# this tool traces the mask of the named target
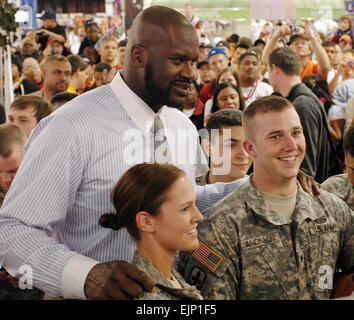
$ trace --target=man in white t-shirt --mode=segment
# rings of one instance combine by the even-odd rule
[[[240,87],[246,107],[255,100],[260,97],[271,95],[273,92],[273,88],[268,84],[257,79],[259,75],[258,71],[261,66],[259,58],[255,51],[249,50],[242,54],[239,59],[239,71]]]

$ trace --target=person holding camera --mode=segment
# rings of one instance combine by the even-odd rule
[[[48,41],[50,37],[57,40],[63,44],[67,38],[66,34],[65,27],[60,25],[56,22],[56,13],[53,9],[49,8],[44,13],[39,19],[43,21],[41,29],[36,32],[37,37],[36,41],[40,44],[40,51],[44,51],[47,46]]]
[[[65,57],[67,57],[72,54],[71,53],[70,50],[69,50],[65,47],[64,43],[55,38],[49,37],[46,48],[44,49],[40,58],[40,62],[44,61],[46,59],[50,56],[54,54],[59,54]]]
[[[276,47],[276,44],[279,38],[283,38],[291,34],[289,45],[300,57],[302,67],[300,76],[302,80],[303,77],[309,74],[315,74],[320,76],[326,80],[327,75],[331,68],[330,62],[327,54],[321,44],[319,37],[314,33],[311,21],[305,18],[304,22],[304,26],[292,26],[288,24],[285,24],[274,33],[267,43],[263,51],[263,61],[268,61],[269,56]],[[312,61],[312,52],[315,56],[317,62]],[[305,29],[301,34],[300,28]]]
[[[62,55],[66,57],[70,55],[71,55],[71,51],[66,48],[64,43],[57,39],[52,37],[49,37],[46,48],[43,50],[42,55],[40,60],[42,61],[49,57],[51,55],[57,54]]]

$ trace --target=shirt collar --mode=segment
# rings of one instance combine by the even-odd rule
[[[154,122],[154,117],[157,115],[161,117],[162,121],[165,126],[164,119],[166,106],[162,107],[156,114],[154,112],[136,93],[132,91],[124,81],[119,71],[116,75],[110,85],[114,93],[124,109],[137,127],[143,134],[145,137],[150,131]]]
[[[264,201],[263,197],[258,189],[252,183],[251,179],[249,179],[248,184],[248,189],[246,193],[248,197],[246,201],[250,208],[252,208],[255,213],[260,216],[264,219],[275,225],[282,225],[289,224],[290,220],[284,217],[273,211],[268,207]],[[312,201],[311,196],[304,191],[303,190],[299,182],[297,181],[298,190],[294,216],[293,215],[293,219],[300,223],[309,217],[312,221],[318,218],[320,213],[314,212],[313,210],[309,210],[309,205]]]

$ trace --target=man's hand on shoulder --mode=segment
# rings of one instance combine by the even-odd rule
[[[92,268],[87,277],[85,283],[85,294],[88,299],[104,299],[121,300],[132,299],[140,295],[143,291],[147,291],[151,292],[156,283],[153,279],[152,279],[144,272],[139,269],[135,266],[125,261],[111,261],[104,263],[99,263]]]
[[[311,196],[318,195],[321,193],[321,185],[315,181],[313,177],[308,175],[303,172],[299,170],[297,177],[304,191],[310,194]]]

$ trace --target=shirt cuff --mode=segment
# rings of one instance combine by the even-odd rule
[[[79,299],[86,300],[84,289],[85,282],[88,274],[93,267],[100,262],[79,254],[78,254],[71,257],[68,262],[64,269],[62,279],[63,297],[66,299]]]

